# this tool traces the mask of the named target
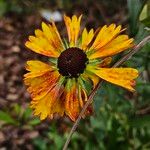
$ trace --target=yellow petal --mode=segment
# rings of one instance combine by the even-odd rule
[[[69,41],[70,43],[70,47],[72,47],[76,46],[78,37],[80,30],[80,23],[82,15],[81,14],[79,18],[78,19],[75,15],[71,17],[73,18],[72,19],[69,17],[65,15],[64,14],[64,19],[68,34]]]
[[[100,78],[92,72],[94,71],[92,70],[96,70],[96,68],[103,68],[104,66],[104,68],[108,67],[112,60],[112,58],[110,57],[106,57],[108,58],[104,58],[99,64],[91,64],[89,63],[86,67],[86,72],[82,74],[83,78],[87,79],[86,80],[90,79],[91,80],[93,84],[93,88],[95,88],[95,87],[98,83],[100,80]]]
[[[91,59],[99,58],[104,57],[112,56],[125,50],[129,48],[133,47],[133,41],[132,37],[130,40],[129,37],[126,35],[121,35],[119,36],[118,36],[115,38],[110,42],[96,51],[91,55],[88,57]]]
[[[127,89],[131,91],[134,91],[133,85],[134,87],[135,83],[134,79],[138,77],[138,71],[136,69],[128,68],[101,68],[97,70],[93,70],[94,73],[101,78],[111,83],[118,85]]]
[[[29,36],[29,41],[28,41],[25,43],[26,47],[27,47],[33,51],[37,53],[42,54],[46,56],[53,57],[58,57],[60,54],[62,50],[63,52],[63,44],[57,29],[54,23],[52,21],[52,25],[48,25],[44,23],[42,23],[42,27],[43,31],[39,30],[40,29],[35,30],[35,36]]]
[[[47,118],[48,117],[52,118],[55,113],[60,114],[58,115],[63,115],[64,113],[64,106],[63,102],[58,98],[61,96],[62,91],[61,86],[59,86],[57,85],[44,96],[39,99],[34,99],[31,101],[31,105],[30,105],[33,110],[34,108],[34,115],[36,115],[40,116],[41,121],[42,120]]]
[[[91,41],[94,35],[94,30],[92,29],[88,32],[86,28],[83,30],[82,37],[82,39],[80,48],[83,50],[87,50],[87,47],[88,45]]]
[[[100,80],[100,78],[96,75],[93,73],[89,71],[87,72],[86,72],[82,74],[83,78],[85,78],[87,80],[91,79],[89,80],[92,81],[93,87],[94,89],[95,87],[98,83]]]
[[[106,25],[102,27],[97,36],[91,48],[92,49],[97,49],[95,50],[99,49],[105,45],[109,42],[121,32],[121,26],[116,27],[116,25],[114,24],[112,24],[107,27]]]
[[[27,89],[33,99],[39,99],[50,91],[56,84],[59,78],[59,73],[56,71],[43,70],[42,73],[38,74],[38,72],[30,72],[26,74],[25,73],[24,80],[25,84],[30,88]]]
[[[27,78],[31,78],[35,77],[40,76],[49,71],[53,71],[55,69],[53,67],[40,61],[36,60],[30,60],[32,61],[27,61],[26,67],[25,67],[27,71],[31,71],[23,76]]]
[[[59,84],[59,80],[60,76],[58,72],[54,70],[52,66],[49,65],[39,61],[28,61],[27,64],[26,69],[30,72],[26,74],[25,75],[24,81],[25,83],[28,87],[28,89],[27,89],[31,96],[32,97],[31,106],[34,110],[34,114],[36,115],[40,115],[41,120],[42,119],[44,119],[47,117],[52,117],[54,113],[58,113],[61,115],[63,115],[64,111],[64,105],[60,99],[59,99],[63,91],[63,88],[61,84]]]
[[[35,32],[35,36],[38,37],[42,37],[43,36],[44,38],[44,34],[40,29],[36,29]]]
[[[43,32],[45,36],[48,40],[49,42],[55,50],[57,50],[61,52],[63,50],[63,46],[61,38],[57,29],[54,22],[52,22],[52,25],[48,24],[48,25],[43,22],[42,25]]]

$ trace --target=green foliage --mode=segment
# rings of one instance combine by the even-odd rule
[[[140,20],[145,26],[150,27],[150,0],[148,0],[148,1],[145,5],[140,15]]]
[[[25,125],[29,127],[30,128],[32,128],[40,123],[40,120],[38,118],[34,118],[30,117],[32,116],[32,111],[29,107],[25,108],[22,108],[20,105],[16,104],[15,104],[11,110],[7,111],[6,110],[0,111],[0,122],[2,122],[2,126],[6,124],[11,124],[15,126],[23,126]]]
[[[11,117],[9,113],[2,111],[0,111],[0,120],[8,124],[11,124],[16,125],[17,123],[17,121],[16,121]]]
[[[148,115],[141,117],[136,117],[131,119],[133,120],[130,120],[129,124],[133,127],[139,127],[137,128],[144,127],[149,127],[150,125],[150,116]]]
[[[7,5],[5,1],[6,0],[0,0],[0,17],[1,17],[5,14],[7,9]]]
[[[10,13],[13,13],[17,15],[23,15],[33,12],[37,6],[35,2],[34,6],[33,3],[29,0],[24,1],[26,0],[0,0],[0,17],[2,17]]]
[[[135,36],[138,30],[139,23],[138,19],[139,21],[139,17],[141,12],[143,8],[145,3],[146,3],[146,0],[130,0],[126,1],[128,2],[129,18],[130,32],[131,36]]]
[[[144,116],[139,116],[134,113],[138,110],[135,106],[135,101],[133,95],[129,95],[132,93],[126,93],[126,91],[110,84],[104,83],[98,92],[95,98],[94,102],[94,110],[96,110],[95,115],[85,120],[82,120],[78,128],[78,132],[73,135],[71,142],[68,149],[71,150],[79,149],[90,150],[99,150],[97,149],[105,150],[114,149],[125,150],[129,149],[130,150],[134,149],[137,150],[148,150],[150,147],[149,139],[150,137],[150,118],[148,115]],[[34,139],[33,143],[36,149],[41,150],[45,150],[52,149],[61,150],[62,147],[68,135],[68,132],[60,133],[58,130],[60,126],[53,120],[50,127],[45,133],[42,137]],[[138,86],[142,86],[137,84],[137,91],[142,93],[141,88],[138,89]],[[142,97],[142,101],[144,101],[144,96],[140,96],[140,100]],[[66,125],[67,127],[71,127],[71,123],[70,125]],[[62,122],[59,124],[67,124]]]

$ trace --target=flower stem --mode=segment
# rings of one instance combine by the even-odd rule
[[[77,119],[73,125],[69,134],[69,136],[68,136],[63,148],[63,150],[67,150],[67,148],[70,142],[72,136],[78,126],[80,121],[88,106],[92,103],[93,99],[94,96],[99,88],[103,81],[102,79],[91,92],[89,96],[87,101],[81,111]],[[150,41],[150,36],[145,37],[139,44],[138,44],[127,54],[124,56],[113,65],[112,68],[120,66],[122,64],[128,60],[136,53],[149,41]]]

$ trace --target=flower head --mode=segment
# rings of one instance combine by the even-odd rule
[[[64,19],[68,34],[68,41],[62,40],[54,22],[52,22],[49,24],[42,23],[42,30],[37,29],[34,36],[29,36],[29,40],[25,44],[29,49],[35,52],[49,57],[50,59],[49,65],[37,60],[32,60],[27,62],[26,69],[28,73],[24,75],[24,82],[28,87],[28,91],[31,95],[32,99],[31,106],[34,110],[34,115],[39,115],[41,120],[42,120],[48,117],[53,118],[54,114],[62,116],[66,114],[74,121],[75,121],[87,99],[89,91],[96,86],[100,79],[102,79],[111,83],[118,85],[127,89],[130,91],[134,91],[133,87],[135,83],[134,79],[138,77],[138,72],[136,69],[128,68],[110,68],[108,67],[111,61],[111,56],[121,52],[133,46],[133,39],[122,33],[123,31],[120,26],[116,26],[114,23],[108,26],[103,26],[100,30],[94,31],[92,28],[89,32],[85,27],[79,39],[81,15],[78,19],[75,15],[71,18],[67,17],[69,16],[64,16]],[[93,108],[89,107],[85,115],[90,113]]]

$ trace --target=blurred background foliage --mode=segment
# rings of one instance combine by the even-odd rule
[[[41,14],[41,10],[47,10],[51,12],[57,11],[61,14],[65,13],[70,15],[75,14],[83,14],[83,25],[87,25],[87,29],[91,27],[95,28],[100,25],[114,23],[121,24],[128,29],[128,33],[130,36],[135,38],[135,43],[140,42],[145,37],[150,34],[150,0],[117,0],[113,1],[109,0],[84,0],[86,1],[78,0],[75,1],[69,0],[0,0],[0,34],[2,38],[0,38],[0,54],[5,57],[14,58],[14,55],[18,57],[21,66],[15,73],[18,79],[13,83],[14,89],[18,88],[16,95],[21,89],[24,96],[18,96],[15,100],[11,101],[8,99],[13,99],[8,89],[9,89],[10,85],[6,88],[5,84],[7,84],[9,74],[4,75],[4,82],[0,82],[0,132],[0,149],[5,150],[24,150],[30,150],[34,149],[39,150],[54,150],[52,149],[61,150],[64,143],[73,124],[66,118],[58,118],[54,120],[49,120],[41,122],[39,119],[32,116],[32,111],[28,106],[30,99],[29,95],[26,92],[22,82],[22,76],[24,72],[24,62],[30,58],[37,58],[44,59],[30,52],[26,52],[23,43],[26,39],[29,33],[33,33],[33,27],[40,26],[40,22],[44,19]],[[150,150],[150,60],[150,43],[147,43],[139,52],[132,57],[132,59],[123,64],[123,66],[137,68],[140,72],[140,76],[137,80],[136,93],[131,93],[123,89],[107,83],[103,83],[103,86],[98,91],[94,99],[94,103],[95,111],[93,115],[81,121],[77,132],[73,136],[69,148],[71,150],[85,149],[86,150]],[[15,38],[18,42],[9,45],[7,40],[6,44],[2,42],[3,36],[8,34],[8,39],[12,39],[8,33],[15,33]],[[63,34],[65,33],[62,25],[62,21],[56,23]],[[10,28],[9,23],[14,25],[17,29],[13,32],[14,28]],[[117,60],[123,55],[121,54],[114,58],[114,62]],[[13,50],[11,45],[16,46],[13,54],[9,51]],[[4,63],[9,61],[0,60]],[[6,27],[8,27],[8,31],[6,32]],[[4,71],[5,67],[1,69]]]

